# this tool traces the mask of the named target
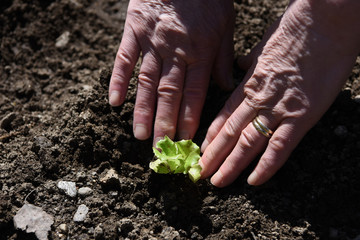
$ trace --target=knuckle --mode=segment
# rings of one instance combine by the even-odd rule
[[[155,80],[154,76],[150,76],[152,75],[144,72],[140,72],[138,76],[139,82],[139,86],[145,89],[154,89],[155,87],[155,83],[154,78]]]
[[[269,147],[271,147],[273,151],[278,152],[279,152],[285,149],[286,145],[286,140],[282,137],[278,136],[274,136],[270,138],[269,143]]]
[[[178,98],[180,97],[182,93],[180,88],[177,86],[171,84],[167,84],[161,83],[163,84],[160,84],[157,90],[158,96],[160,97],[169,98],[171,99]]]
[[[230,119],[227,119],[224,125],[224,127],[225,133],[228,137],[233,138],[237,136],[237,130],[236,123],[235,123],[233,118],[228,118]]]
[[[133,65],[136,63],[134,63],[132,58],[130,54],[124,49],[119,49],[119,50],[116,55],[117,60],[123,64],[124,66],[124,68],[128,68],[128,67]]]
[[[244,102],[246,102],[246,104],[254,109],[259,109],[263,108],[264,102],[265,102],[265,98],[262,94],[261,96],[258,92],[257,94],[252,91],[246,91],[245,89],[245,93],[246,97],[244,98]]]
[[[251,134],[247,128],[244,128],[242,132],[240,137],[239,142],[244,149],[251,149],[256,144],[255,137]]]

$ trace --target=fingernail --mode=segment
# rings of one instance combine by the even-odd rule
[[[198,164],[199,164],[201,168],[201,172],[200,173],[202,179],[204,175],[204,165],[201,158],[200,159],[198,162]]]
[[[221,171],[217,171],[212,177],[210,181],[211,181],[211,185],[212,184],[215,186],[221,186],[223,179],[223,173],[222,175]]]
[[[201,158],[200,159],[198,162],[198,163],[202,169],[204,169],[204,165]]]
[[[120,102],[120,92],[116,91],[111,91],[109,95],[109,101],[110,105],[115,106],[116,106],[120,105],[119,100]]]
[[[134,128],[134,134],[135,138],[136,138],[140,140],[144,140],[148,138],[148,131],[147,127],[143,124],[136,124]]]
[[[207,139],[205,139],[202,144],[201,147],[201,152],[203,153],[209,144]]]
[[[256,171],[253,171],[248,178],[247,181],[249,185],[255,185],[258,180],[259,177]]]

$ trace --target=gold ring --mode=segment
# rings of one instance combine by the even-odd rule
[[[255,127],[256,130],[266,137],[270,138],[273,134],[273,131],[271,130],[263,124],[260,120],[258,116],[252,121],[254,127]]]

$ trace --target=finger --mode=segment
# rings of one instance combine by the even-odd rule
[[[183,61],[176,58],[171,59],[165,59],[163,65],[162,74],[157,91],[158,99],[156,115],[154,127],[154,145],[161,138],[162,138],[166,135],[170,138],[174,138],[176,130],[176,126],[179,112],[182,95],[183,85],[185,74],[186,65]]]
[[[244,98],[243,95],[242,87],[241,87],[237,89],[236,89],[234,93],[231,96],[226,102],[224,106],[211,124],[208,130],[205,138],[201,146],[201,152],[204,152],[208,146],[210,144],[220,131],[226,121],[236,109],[240,104]]]
[[[234,28],[233,19],[231,19],[232,23],[230,25],[232,26],[227,26],[226,31],[222,40],[218,53],[216,57],[215,62],[213,69],[213,76],[218,85],[223,89],[229,91],[234,89],[234,83],[232,71],[234,58],[233,30]]]
[[[202,166],[202,170],[201,174],[202,178],[206,178],[217,170],[221,164],[230,153],[236,144],[242,131],[252,119],[256,116],[256,112],[245,102],[243,102],[226,121],[220,131],[214,139],[205,150],[203,155],[200,160],[200,165]]]
[[[131,27],[125,26],[124,33],[118,50],[116,56],[112,74],[110,81],[109,88],[109,101],[110,105],[115,106],[119,106],[124,102],[130,79],[140,53],[140,47],[137,41],[134,33]]]
[[[235,110],[237,109],[244,99],[244,94],[243,87],[246,81],[243,81],[235,90],[230,97],[226,102],[224,106],[214,120],[210,126],[208,130],[205,138],[201,146],[201,152],[205,152],[205,151],[208,146],[218,134],[228,118],[232,115]],[[248,79],[251,75],[249,71],[248,73],[244,79]]]
[[[150,52],[144,54],[142,65],[140,69],[136,99],[134,111],[134,116],[133,129],[134,135],[137,139],[144,140],[150,137],[151,133],[154,115],[157,92],[157,88],[160,76],[161,70],[161,60]]]
[[[264,153],[260,159],[254,171],[250,175],[247,180],[250,185],[260,185],[268,180],[281,168],[288,158],[293,150],[301,140],[310,128],[310,127],[303,125],[305,124],[299,125],[305,119],[300,120],[286,119],[281,124],[269,141],[268,145]]]
[[[216,173],[212,176],[211,181],[212,184],[218,187],[224,187],[228,185],[233,182],[250,163],[259,153],[263,151],[266,145],[269,140],[269,138],[260,133],[254,126],[252,120],[243,130],[236,145],[229,156],[226,159]],[[271,129],[277,127],[277,122],[271,115],[262,113],[260,110],[259,118],[263,124]]]
[[[181,106],[179,114],[178,123],[178,139],[192,139],[199,125],[201,113],[205,101],[207,89],[210,77],[210,72],[211,66],[202,62],[201,64],[194,64],[187,67],[186,73],[186,77]]]

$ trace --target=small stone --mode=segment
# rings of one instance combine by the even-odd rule
[[[16,117],[17,116],[16,113],[12,112],[8,114],[0,121],[0,128],[5,129],[9,128],[11,123]]]
[[[20,229],[29,233],[35,233],[36,237],[40,240],[44,240],[48,239],[48,233],[51,229],[51,226],[54,222],[54,217],[48,214],[39,207],[35,206],[31,204],[24,204],[14,217],[13,220],[15,229]]]
[[[64,234],[67,234],[68,230],[67,224],[63,223],[64,224],[60,224],[58,227],[59,231]]]
[[[104,233],[102,228],[100,223],[99,225],[95,227],[94,231],[94,235],[95,239],[100,239],[102,238]]]
[[[347,126],[340,125],[338,126],[334,129],[334,134],[339,137],[346,137],[348,133],[348,131],[346,127]]]
[[[118,191],[109,191],[109,196],[114,197],[118,196]]]
[[[100,183],[105,187],[115,186],[116,187],[120,185],[119,178],[119,176],[114,169],[108,169],[110,170],[105,170],[101,175],[103,176],[100,179]]]
[[[75,197],[77,195],[77,191],[75,182],[67,181],[59,181],[57,185],[57,187],[65,192],[65,194],[71,197]]]
[[[78,191],[79,196],[84,197],[90,195],[93,191],[91,188],[87,187],[81,187]]]
[[[77,222],[82,222],[84,221],[89,210],[89,209],[86,205],[82,204],[78,207],[78,208],[73,218],[74,221]]]
[[[58,48],[63,48],[68,44],[70,37],[70,32],[68,31],[66,31],[60,35],[56,40],[55,46]]]

